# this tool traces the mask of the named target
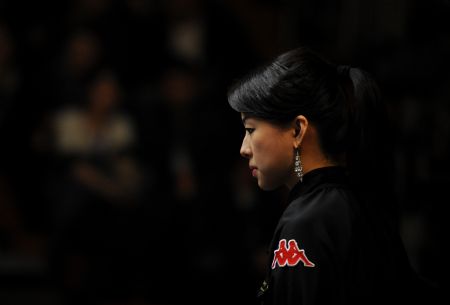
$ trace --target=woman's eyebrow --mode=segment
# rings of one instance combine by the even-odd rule
[[[245,124],[247,120],[253,118],[250,116],[246,115],[242,115],[242,118],[241,119],[243,124]]]

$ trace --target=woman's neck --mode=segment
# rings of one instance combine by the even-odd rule
[[[313,170],[320,168],[332,166],[337,166],[338,164],[324,157],[323,154],[319,154],[323,157],[317,159],[318,155],[317,155],[313,158],[308,158],[306,154],[304,158],[303,159],[301,155],[301,158],[303,170],[303,175],[304,175]],[[294,171],[292,169],[292,174],[286,183],[286,185],[290,191],[300,180],[300,179]]]

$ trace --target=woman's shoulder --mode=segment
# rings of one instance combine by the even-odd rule
[[[289,204],[284,214],[287,225],[313,225],[317,223],[328,223],[326,224],[341,223],[350,220],[355,212],[354,210],[355,204],[355,198],[351,190],[345,186],[334,184],[326,184],[296,198],[291,202]]]
[[[291,202],[280,219],[280,237],[288,239],[297,239],[310,241],[316,243],[327,244],[331,247],[335,247],[344,249],[350,241],[355,218],[354,201],[353,195],[349,189],[335,185],[325,185],[297,198]]]

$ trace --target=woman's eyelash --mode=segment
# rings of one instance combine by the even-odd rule
[[[245,128],[246,132],[248,132],[250,135],[254,130],[254,128]]]

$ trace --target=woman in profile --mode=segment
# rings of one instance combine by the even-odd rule
[[[389,304],[397,302],[407,304],[429,301],[424,284],[416,275],[410,265],[397,230],[393,196],[391,192],[390,131],[386,107],[380,100],[377,87],[368,73],[358,68],[334,65],[307,48],[298,48],[285,53],[234,85],[229,92],[228,99],[232,108],[240,113],[246,131],[240,152],[249,162],[250,170],[262,190],[273,190],[283,186],[289,189],[288,204],[279,221],[270,246],[267,278],[262,285],[258,295],[263,304]]]

